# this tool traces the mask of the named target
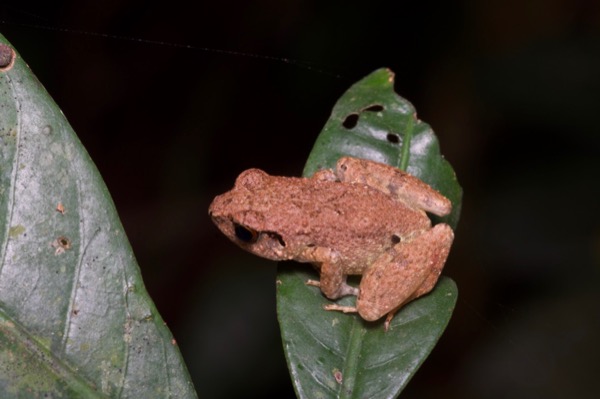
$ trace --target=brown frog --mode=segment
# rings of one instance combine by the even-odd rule
[[[318,286],[326,297],[333,300],[346,295],[357,295],[356,306],[327,305],[324,309],[358,313],[364,320],[373,321],[387,315],[385,326],[386,330],[395,312],[408,302],[429,292],[435,286],[448,255],[453,239],[453,231],[447,224],[441,223],[433,226],[425,211],[441,216],[449,214],[451,210],[451,201],[414,176],[390,166],[366,160],[344,157],[338,161],[335,170],[322,170],[310,178],[285,177],[271,176],[258,169],[249,169],[239,175],[232,190],[216,197],[210,206],[209,213],[217,227],[235,243],[247,251],[272,260],[292,260],[311,263],[320,271],[320,281],[309,280],[306,284]],[[348,275],[362,275],[359,288],[352,287],[345,282]]]

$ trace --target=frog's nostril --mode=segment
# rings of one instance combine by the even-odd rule
[[[393,234],[391,238],[392,244],[397,244],[401,242],[401,237],[397,235]]]

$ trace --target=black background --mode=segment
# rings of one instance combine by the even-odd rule
[[[99,2],[61,1],[44,3],[4,2],[0,5],[1,32],[14,45],[67,116],[106,181],[138,259],[147,288],[178,341],[201,398],[293,397],[276,324],[274,292],[275,264],[241,252],[219,234],[206,215],[211,197],[228,189],[241,170],[258,166],[272,174],[299,175],[313,142],[337,99],[351,84],[379,67],[390,67],[396,74],[396,90],[415,105],[420,117],[436,130],[445,157],[451,162],[464,189],[463,213],[454,247],[444,273],[458,282],[459,300],[453,319],[437,347],[405,390],[403,397],[490,398],[593,398],[600,351],[600,222],[599,215],[600,7],[597,2],[567,0],[420,2],[293,1],[166,2],[129,0]]]

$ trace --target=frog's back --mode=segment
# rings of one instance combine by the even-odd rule
[[[321,246],[334,249],[350,263],[355,273],[360,273],[367,263],[383,251],[416,231],[430,228],[430,222],[425,213],[393,199],[389,196],[367,185],[297,178],[277,178],[258,196],[270,198],[262,203],[272,208],[263,210],[270,215],[267,228],[285,235],[287,240],[294,240],[293,246]]]

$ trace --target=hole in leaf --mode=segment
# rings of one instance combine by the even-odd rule
[[[4,44],[0,44],[0,71],[7,71],[12,68],[16,54],[12,48]]]
[[[376,112],[380,112],[384,110],[384,108],[382,105],[378,104],[374,104],[364,109],[364,111]]]
[[[397,134],[393,133],[388,133],[386,137],[387,140],[391,143],[396,144],[400,143],[400,138]]]
[[[344,120],[342,124],[346,129],[351,129],[355,127],[357,125],[359,117],[359,114],[355,113],[350,113]]]
[[[72,246],[71,241],[70,239],[64,236],[61,236],[57,238],[50,244],[55,248],[55,255],[59,255],[63,253],[68,250],[70,250]]]

